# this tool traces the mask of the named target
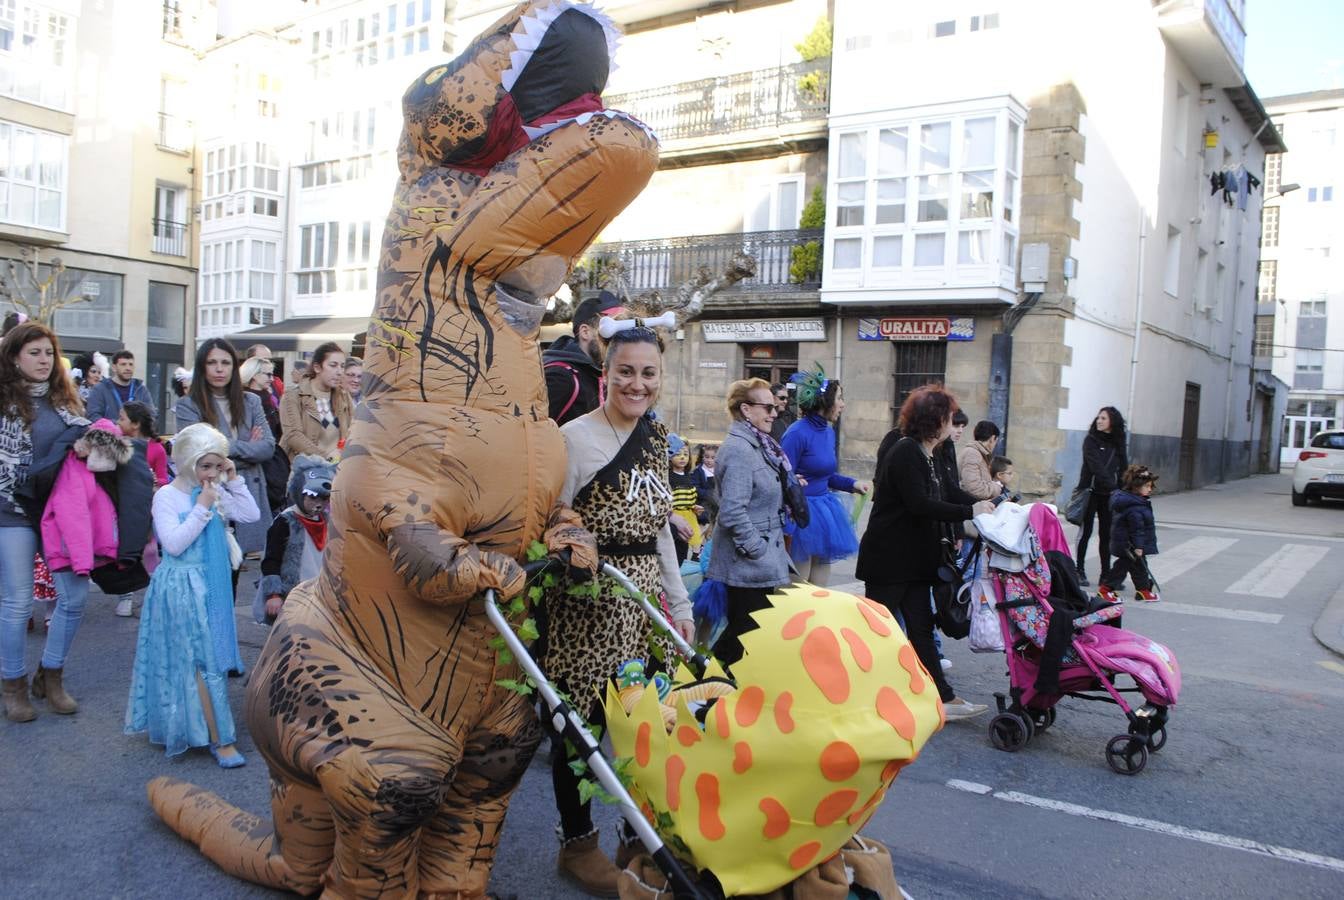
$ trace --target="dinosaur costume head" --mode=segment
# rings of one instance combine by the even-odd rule
[[[273,827],[180,780],[158,779],[150,784],[150,799],[161,816],[226,870],[240,877],[303,894],[337,897],[483,897],[507,804],[541,737],[528,699],[503,686],[521,675],[515,663],[497,658],[484,605],[487,588],[508,600],[525,586],[518,560],[533,540],[596,569],[596,546],[573,512],[557,505],[566,470],[564,440],[549,417],[537,338],[542,308],[587,245],[641,190],[657,166],[657,143],[644,125],[600,107],[614,39],[610,24],[591,8],[566,0],[534,0],[520,5],[475,40],[458,59],[425,72],[405,93],[399,179],[382,241],[375,312],[368,329],[363,402],[357,408],[331,494],[331,525],[319,575],[292,588],[251,673],[245,714],[251,736],[271,771]]]
[[[399,149],[401,180],[385,230],[378,303],[368,336],[366,401],[395,395],[496,410],[529,403],[546,408],[536,338],[545,301],[558,289],[581,253],[646,184],[657,164],[657,142],[645,126],[625,114],[603,109],[601,99],[615,45],[615,28],[591,7],[555,0],[540,0],[515,9],[476,39],[458,60],[428,70],[403,96],[405,126]]]

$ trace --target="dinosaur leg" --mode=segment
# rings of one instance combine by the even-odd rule
[[[289,871],[289,887],[304,896],[314,894],[320,889],[322,877],[332,862],[336,837],[331,806],[318,788],[288,780],[273,773],[271,781],[272,815],[276,834],[273,850],[281,855]]]
[[[419,862],[421,897],[472,898],[484,897],[509,800],[518,785],[540,741],[540,731],[531,702],[524,696],[495,686],[490,697],[497,704],[467,738],[462,760],[436,814],[422,830]],[[513,673],[503,672],[503,676],[518,677]]]
[[[236,877],[273,888],[303,891],[303,885],[296,881],[284,859],[274,852],[274,833],[269,822],[237,808],[212,792],[175,778],[159,777],[150,781],[147,788],[150,804],[165,823],[185,839],[197,845],[205,856],[226,872]]]

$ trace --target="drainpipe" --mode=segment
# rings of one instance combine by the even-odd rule
[[[1128,432],[1132,433],[1139,357],[1142,329],[1142,320],[1144,292],[1145,246],[1147,234],[1146,211],[1141,205],[1139,212],[1137,282],[1129,384],[1128,399],[1125,412],[1130,418],[1131,427]]]

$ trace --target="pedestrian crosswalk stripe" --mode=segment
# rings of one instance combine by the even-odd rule
[[[1328,554],[1330,548],[1317,545],[1294,544],[1290,543],[1282,546],[1272,555],[1226,589],[1226,593],[1273,598],[1282,598],[1288,595],[1308,572]]]
[[[1135,608],[1163,612],[1253,622],[1273,625],[1278,624],[1283,618],[1282,614],[1266,613],[1257,611],[1179,603],[1165,600],[1158,603],[1126,602],[1126,614]]]
[[[1239,539],[1208,536],[1200,536],[1183,542],[1150,558],[1149,565],[1159,584],[1164,584],[1193,569],[1237,543]]]

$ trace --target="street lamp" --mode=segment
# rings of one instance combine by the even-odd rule
[[[1281,185],[1277,193],[1265,197],[1262,203],[1281,198],[1285,195],[1301,188],[1300,183],[1290,183]]]

